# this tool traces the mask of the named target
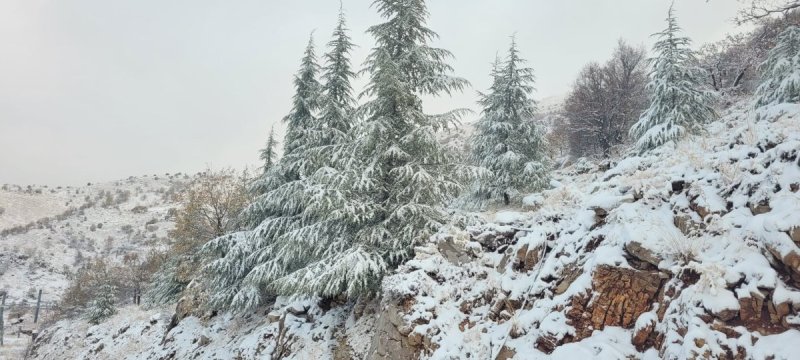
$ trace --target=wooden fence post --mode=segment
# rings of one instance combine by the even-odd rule
[[[0,299],[0,346],[4,346],[4,342],[3,338],[4,334],[4,308],[5,304],[6,294],[3,294],[2,299],[1,301]]]
[[[38,294],[37,304],[36,306],[34,318],[34,323],[37,323],[39,315],[40,308],[41,302],[42,293],[42,289],[39,289]]]

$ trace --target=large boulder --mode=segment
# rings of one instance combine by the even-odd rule
[[[371,359],[398,360],[411,360],[419,358],[420,350],[417,344],[412,342],[409,338],[411,331],[411,327],[407,325],[403,319],[403,315],[409,306],[408,302],[413,300],[409,299],[385,299],[381,302],[381,310],[378,316],[367,358]]]
[[[600,330],[608,326],[616,326],[629,329],[633,327],[640,315],[651,310],[653,305],[658,302],[658,298],[664,279],[661,273],[657,271],[643,271],[606,265],[601,265],[594,270],[592,282],[592,288],[590,293],[573,296],[570,308],[567,312],[567,316],[571,323],[576,329],[575,341],[589,337],[595,329]]]

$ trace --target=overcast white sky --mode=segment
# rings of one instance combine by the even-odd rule
[[[199,171],[209,164],[215,167],[257,165],[257,155],[272,124],[282,130],[281,119],[290,108],[291,80],[310,32],[316,30],[317,45],[325,45],[334,25],[339,4],[336,0],[124,0],[0,0],[0,183],[66,185],[123,178],[132,175]],[[487,88],[489,65],[498,50],[505,51],[511,34],[516,32],[521,50],[537,74],[538,99],[565,94],[582,66],[589,61],[605,61],[620,37],[636,44],[650,44],[649,35],[662,29],[670,0],[600,0],[564,1],[542,0],[429,0],[430,26],[442,36],[436,45],[454,52],[456,74],[470,80],[474,86],[463,94],[425,105],[433,111],[457,107],[475,108],[475,91]],[[677,15],[687,34],[698,44],[722,38],[726,32],[738,31],[730,21],[740,4],[735,1],[676,0]],[[353,55],[353,63],[359,67],[373,41],[363,31],[380,20],[368,0],[344,0],[352,35],[359,47]]]

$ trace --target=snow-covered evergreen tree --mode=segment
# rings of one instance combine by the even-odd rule
[[[456,164],[452,155],[437,141],[436,132],[456,122],[462,112],[458,110],[439,115],[428,115],[423,112],[421,95],[435,96],[462,89],[468,82],[448,75],[453,70],[445,61],[452,56],[447,50],[430,47],[429,42],[438,35],[424,25],[429,14],[423,0],[378,0],[373,3],[386,22],[370,27],[368,32],[376,38],[376,44],[366,60],[364,72],[369,74],[370,81],[362,96],[370,98],[361,109],[366,118],[357,130],[359,135],[348,151],[349,162],[341,168],[356,170],[349,176],[339,177],[338,186],[347,190],[344,202],[321,223],[324,227],[334,226],[341,229],[326,248],[314,251],[303,267],[298,269],[292,277],[280,281],[281,288],[287,292],[328,296],[343,294],[353,297],[373,293],[377,290],[383,275],[409,257],[415,244],[424,240],[441,225],[445,218],[440,208],[463,188],[456,179],[469,172]]]
[[[345,177],[339,173],[342,157],[350,140],[355,117],[354,104],[350,82],[354,75],[350,67],[349,52],[353,46],[348,35],[344,15],[340,14],[339,21],[329,46],[330,50],[324,57],[326,61],[322,76],[324,84],[320,86],[314,107],[304,106],[311,102],[297,102],[287,124],[287,138],[282,159],[253,186],[264,191],[245,212],[245,219],[252,230],[219,238],[209,243],[204,249],[221,257],[210,264],[209,268],[215,276],[211,283],[216,289],[213,301],[218,304],[240,309],[251,308],[260,304],[267,293],[287,293],[297,280],[298,270],[305,267],[317,253],[329,250],[329,243],[342,230],[342,225],[331,222],[343,200],[342,184],[335,182]],[[308,81],[296,83],[297,99],[307,98],[300,95]],[[314,53],[307,50],[302,69],[308,70],[312,68],[308,55]],[[294,121],[300,114],[305,121]],[[288,139],[290,132],[295,140],[290,143]]]
[[[353,96],[351,81],[355,76],[349,59],[350,51],[354,46],[348,33],[344,11],[340,9],[338,22],[333,34],[333,38],[327,45],[330,50],[323,56],[325,60],[322,77],[322,94],[320,120],[320,131],[324,133],[320,137],[319,145],[338,144],[343,143],[349,140],[350,131],[354,124],[354,111],[356,102]]]
[[[292,111],[283,119],[287,124],[287,130],[285,135],[284,154],[290,154],[298,149],[304,149],[305,141],[306,130],[312,126],[315,121],[315,114],[318,109],[321,91],[321,86],[318,80],[318,76],[320,69],[317,58],[312,34],[310,38],[301,61],[301,67],[294,79],[295,92]]]
[[[86,317],[89,322],[93,324],[99,324],[116,313],[116,290],[114,286],[107,282],[99,285],[93,299],[89,304],[86,311]]]
[[[650,59],[651,64],[650,81],[647,86],[651,94],[651,104],[630,131],[630,135],[637,140],[636,147],[640,153],[681,138],[688,133],[699,132],[704,124],[717,117],[711,105],[715,96],[703,88],[697,68],[692,66],[694,59],[694,54],[690,47],[690,39],[679,35],[680,28],[674,15],[674,11],[671,6],[666,20],[668,25],[666,29],[654,35],[658,38],[653,49],[657,57]]]
[[[263,162],[262,169],[264,173],[268,172],[276,163],[278,157],[276,151],[278,144],[277,140],[275,139],[274,128],[275,127],[271,127],[269,135],[266,144],[265,148],[260,151],[260,158]]]
[[[481,94],[480,104],[483,108],[481,119],[476,123],[475,132],[471,140],[473,162],[493,172],[491,176],[482,178],[476,183],[475,195],[481,200],[502,200],[506,205],[513,201],[521,200],[521,195],[544,188],[548,182],[548,161],[546,157],[546,147],[541,130],[536,125],[533,118],[536,111],[536,103],[532,98],[534,80],[533,69],[524,66],[525,60],[520,57],[516,43],[513,38],[507,57],[504,62],[496,62],[492,74],[493,82],[487,94]]]
[[[436,132],[454,123],[463,112],[458,110],[436,116],[423,113],[421,95],[434,96],[463,88],[468,82],[448,75],[453,69],[445,62],[452,54],[427,45],[437,34],[424,26],[428,13],[423,0],[378,0],[373,4],[387,21],[368,30],[376,39],[377,44],[367,59],[365,73],[370,74],[370,83],[362,95],[371,99],[359,110],[367,118],[351,131],[354,115],[347,116],[352,99],[349,82],[352,75],[345,59],[350,46],[341,20],[334,35],[326,67],[321,127],[335,127],[343,133],[358,132],[357,138],[347,134],[345,143],[333,140],[305,150],[303,156],[317,168],[293,188],[282,186],[262,196],[254,206],[272,203],[289,209],[302,208],[301,212],[288,216],[268,216],[249,232],[211,241],[205,248],[223,256],[209,267],[218,276],[217,303],[224,304],[229,300],[235,308],[248,308],[260,304],[265,290],[283,294],[332,296],[344,294],[351,297],[375,293],[385,273],[409,257],[415,244],[428,238],[446,219],[440,207],[463,189],[457,180],[472,173],[472,168],[460,166],[446,148],[437,141]],[[281,163],[292,160],[293,154],[282,157]],[[336,125],[341,118],[348,127]]]
[[[769,51],[767,60],[762,65],[763,81],[756,91],[756,107],[774,103],[800,103],[800,26],[789,26],[779,35],[775,46]]]

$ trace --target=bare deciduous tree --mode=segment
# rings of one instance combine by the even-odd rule
[[[783,16],[777,17],[763,17],[752,20],[757,25],[752,31],[734,35],[728,35],[725,39],[701,46],[697,54],[697,65],[707,71],[706,83],[712,88],[724,94],[732,94],[752,93],[760,82],[759,66],[766,58],[767,53],[775,44],[777,36],[789,25],[800,25],[800,11],[790,11]]]
[[[748,22],[753,22],[777,15],[786,15],[795,10],[800,8],[800,0],[748,0],[748,5],[743,9],[739,13],[735,20],[740,24]]]
[[[628,129],[637,119],[647,104],[645,85],[647,81],[645,63],[645,49],[633,47],[620,40],[617,48],[611,60],[603,65],[591,63],[582,70],[564,106],[564,112],[569,121],[570,150],[574,156],[609,156],[614,148],[626,142]]]
[[[211,239],[221,236],[237,229],[238,225],[238,216],[241,210],[249,203],[250,199],[246,187],[248,174],[244,173],[240,175],[229,169],[214,172],[209,169],[201,176],[184,192],[178,195],[178,199],[184,207],[178,212],[175,229],[169,233],[172,238],[188,247],[193,247],[203,244]]]

